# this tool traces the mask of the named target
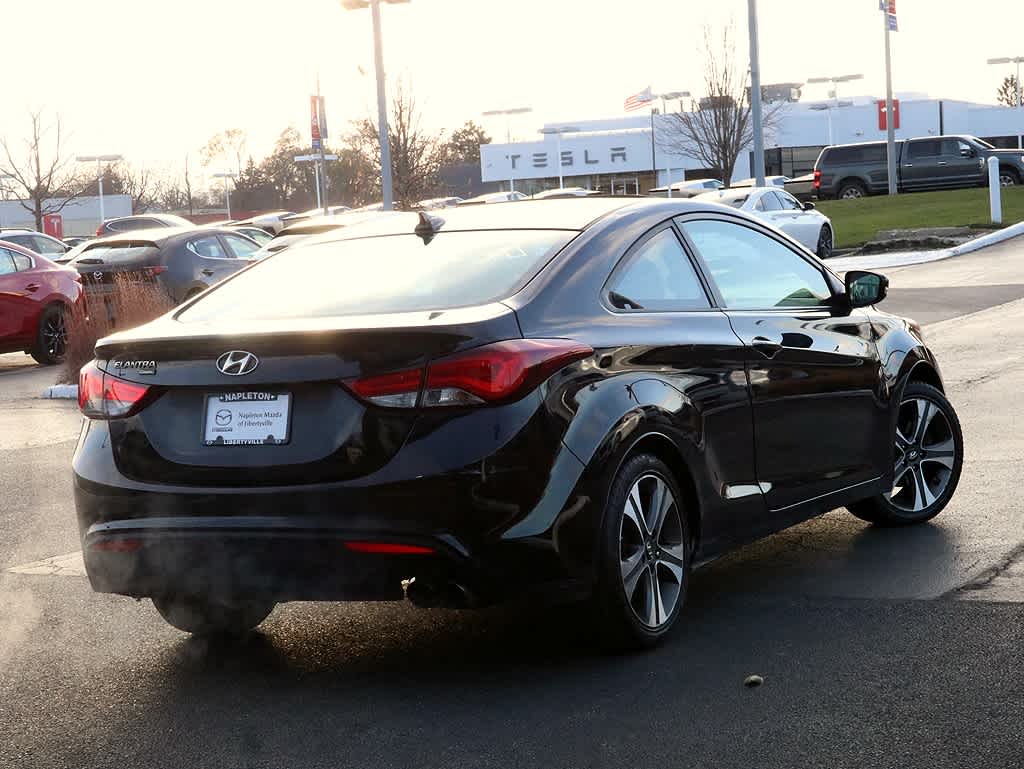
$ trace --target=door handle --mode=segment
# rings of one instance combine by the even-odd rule
[[[26,290],[32,293],[36,292],[40,288],[40,284],[34,282],[25,286],[25,290]]]
[[[939,166],[947,166],[949,162],[945,161],[938,161],[937,164]]]
[[[909,168],[913,167],[913,164],[907,163],[905,163],[904,166],[905,168]]]
[[[772,340],[762,336],[756,336],[752,339],[751,346],[767,358],[773,358],[777,353],[781,351],[783,346],[780,342]]]
[[[206,268],[205,268],[201,270],[201,274],[208,277],[214,275],[214,271],[210,269]]]

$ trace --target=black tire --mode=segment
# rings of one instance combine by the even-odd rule
[[[153,604],[164,620],[177,629],[199,636],[222,636],[233,637],[242,636],[256,627],[272,612],[276,604],[268,601],[240,601],[229,604],[216,603],[200,598],[178,596],[152,598]]]
[[[626,460],[612,483],[604,512],[597,580],[593,604],[601,638],[610,647],[616,650],[648,648],[659,643],[674,625],[684,603],[689,579],[691,544],[683,498],[673,474],[661,460],[650,454],[638,454]],[[672,495],[672,502],[652,532],[648,530],[647,515],[627,515],[626,506],[635,486],[643,508],[650,503],[652,511],[657,505],[653,502],[658,483]],[[635,563],[631,573],[641,575],[632,579],[633,591],[628,594],[626,568]],[[642,620],[640,614],[655,618],[653,622]]]
[[[50,306],[44,310],[40,317],[35,345],[29,350],[30,355],[39,363],[45,365],[56,365],[62,363],[66,355],[67,339],[66,319],[64,309],[59,306]]]
[[[867,189],[862,183],[855,181],[842,182],[837,194],[837,199],[859,199],[867,196]]]
[[[895,489],[901,490],[896,494],[883,494],[847,506],[848,510],[858,518],[881,526],[898,526],[922,523],[932,519],[945,508],[955,493],[962,470],[963,454],[963,440],[961,427],[955,410],[943,393],[933,386],[920,382],[912,382],[907,385],[901,398],[898,425],[904,423],[905,415],[918,414],[918,409],[910,405],[915,401],[922,401],[937,409],[930,419],[926,416],[924,433],[916,437],[902,448],[893,449],[896,466]],[[950,445],[952,457],[947,457],[945,449],[939,450],[947,441]],[[897,447],[905,430],[898,426]],[[936,417],[941,414],[944,422],[935,423]],[[912,492],[915,505],[909,504]]]
[[[827,224],[822,226],[819,235],[816,253],[819,258],[823,260],[831,257],[834,245],[833,240],[833,233],[831,227]]]
[[[1015,186],[1021,183],[1020,175],[1015,169],[1003,167],[1000,167],[999,172],[999,176],[1000,186]]]

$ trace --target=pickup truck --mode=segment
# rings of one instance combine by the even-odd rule
[[[981,186],[988,184],[987,158],[993,155],[999,159],[1000,183],[1004,186],[1021,184],[1024,179],[1024,153],[1020,150],[1000,150],[974,136],[956,135],[899,140],[895,143],[898,189],[902,192]],[[888,187],[886,142],[862,143],[830,146],[823,149],[815,164],[814,185],[819,198],[859,198],[867,195],[887,193]]]

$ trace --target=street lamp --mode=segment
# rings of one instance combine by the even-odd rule
[[[228,172],[222,173],[215,173],[211,175],[215,178],[220,178],[224,179],[224,189],[226,208],[226,216],[229,221],[231,217],[229,191],[228,179],[234,179],[237,177],[237,173]]]
[[[831,92],[829,93],[829,97],[835,99],[838,104],[838,91],[837,84],[864,79],[864,74],[856,73],[858,74],[851,74],[838,76],[820,77],[814,77],[807,80],[807,84],[818,84],[831,83],[833,87]]]
[[[816,111],[823,111],[827,114],[828,136],[828,144],[831,145],[834,143],[833,138],[833,125],[831,111],[841,107],[853,106],[853,101],[837,101],[833,104],[828,102],[810,105],[810,109]]]
[[[988,65],[1007,64],[1012,63],[1016,65],[1016,71],[1015,82],[1016,86],[1015,93],[1015,108],[1021,109],[1021,95],[1022,97],[1020,74],[1020,65],[1024,60],[1024,56],[1017,56],[1015,57],[1009,57],[991,58],[987,60]],[[1022,149],[1022,143],[1021,128],[1019,125],[1017,130],[1018,140],[1018,149]]]
[[[539,129],[539,133],[546,135],[550,135],[554,134],[556,137],[556,162],[558,170],[559,185],[559,189],[564,189],[562,168],[561,145],[561,138],[564,133],[575,133],[580,131],[579,127],[569,126],[560,126],[552,128],[546,127]]]
[[[379,137],[381,153],[382,192],[383,210],[390,211],[393,205],[391,157],[388,125],[381,35],[380,4],[381,0],[341,0],[341,6],[347,10],[371,8],[374,39],[374,48],[378,109]],[[389,4],[407,3],[411,0],[382,0]]]
[[[518,107],[514,108],[491,110],[485,111],[481,113],[483,117],[500,116],[505,116],[507,143],[511,144],[510,122],[509,117],[513,115],[525,114],[532,112],[532,107]],[[514,169],[510,169],[510,192],[514,192]]]
[[[117,154],[109,154],[107,155],[80,155],[75,157],[77,162],[96,162],[98,186],[98,192],[100,215],[100,226],[105,220],[103,193],[102,162],[114,162],[122,160],[124,156]]]
[[[750,102],[753,131],[753,146],[754,176],[756,186],[765,186],[764,127],[762,114],[757,11],[756,0],[748,0],[748,24],[751,97]],[[722,179],[726,185],[730,184],[730,179]]]

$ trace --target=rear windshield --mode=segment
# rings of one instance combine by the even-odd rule
[[[125,243],[99,244],[87,248],[73,260],[75,264],[121,264],[150,259],[158,253],[158,249],[151,243],[127,242]]]
[[[267,259],[216,288],[178,316],[182,322],[198,322],[225,317],[235,320],[322,317],[450,309],[483,304],[509,297],[531,279],[553,255],[576,235],[574,231],[540,230],[442,231],[426,243],[418,235],[406,234],[339,241],[298,244]]]

